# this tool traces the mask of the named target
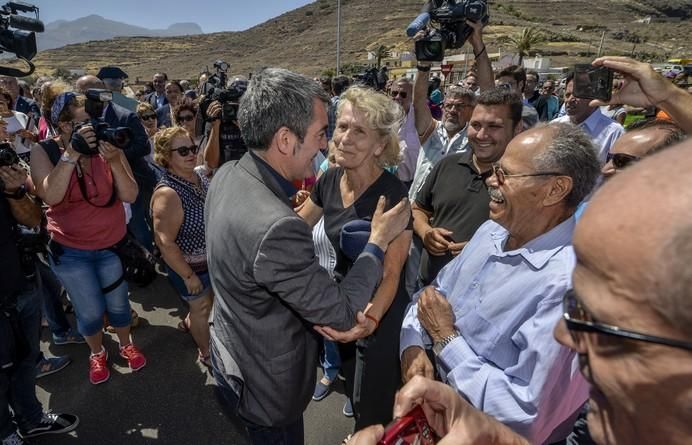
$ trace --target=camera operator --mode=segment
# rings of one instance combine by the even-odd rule
[[[120,258],[113,251],[114,246],[122,241],[126,235],[124,202],[135,202],[138,189],[124,151],[103,139],[98,140],[104,130],[94,127],[93,118],[86,111],[84,97],[68,92],[57,97],[51,109],[51,119],[58,132],[58,136],[35,145],[32,151],[32,178],[39,196],[49,207],[46,214],[50,236],[50,266],[65,286],[75,309],[78,329],[91,349],[89,378],[92,384],[104,383],[110,376],[106,352],[103,346],[103,313],[107,314],[120,342],[119,354],[128,361],[130,368],[135,372],[146,365],[146,358],[132,343],[130,336],[131,310],[128,298],[128,287],[123,278],[123,269]]]
[[[209,121],[205,132],[206,144],[204,154],[205,163],[209,169],[213,170],[218,168],[226,162],[238,160],[248,151],[244,141],[236,117],[239,100],[247,87],[247,80],[237,76],[230,85],[228,90],[230,97],[224,105],[219,101],[212,101],[205,112]],[[231,116],[224,116],[230,111]]]
[[[0,252],[0,269],[2,273],[2,286],[0,290],[0,440],[2,444],[24,444],[22,439],[52,433],[64,433],[74,430],[79,422],[78,417],[70,414],[45,413],[35,394],[36,362],[39,355],[39,338],[41,314],[41,281],[36,269],[35,255],[19,247],[22,245],[19,224],[30,227],[37,227],[41,221],[41,208],[27,192],[27,172],[18,165],[20,159],[16,158],[0,166]]]

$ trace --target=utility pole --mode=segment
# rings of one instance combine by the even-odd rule
[[[597,57],[601,57],[602,53],[603,46],[605,38],[606,31],[603,31],[598,51]]]
[[[341,75],[340,68],[340,44],[341,22],[341,0],[337,0],[337,25],[336,48],[336,75]]]

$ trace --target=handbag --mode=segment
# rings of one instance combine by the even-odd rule
[[[120,258],[123,268],[123,279],[129,282],[137,284],[141,287],[145,287],[155,280],[157,273],[155,268],[157,261],[155,257],[128,232],[123,239],[108,249],[114,252]],[[120,284],[118,282],[115,287]]]

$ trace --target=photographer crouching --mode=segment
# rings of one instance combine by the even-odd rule
[[[41,314],[41,280],[36,268],[36,254],[32,251],[31,234],[23,234],[20,225],[32,228],[41,225],[41,208],[26,191],[31,188],[27,180],[27,171],[21,167],[19,159],[11,148],[0,147],[0,269],[2,273],[2,285],[0,289],[0,444],[23,445],[23,439],[46,434],[64,433],[74,430],[79,422],[78,417],[70,414],[45,413],[35,394],[36,363],[39,353],[39,338]]]
[[[238,76],[227,87],[226,74],[229,65],[224,62],[216,61],[214,66],[218,71],[209,77],[201,89],[204,95],[200,103],[200,112],[205,124],[204,158],[206,166],[212,171],[218,168],[226,162],[239,160],[247,152],[247,148],[242,138],[241,132],[237,122],[237,116],[239,101],[247,88],[248,81]]]
[[[58,133],[56,137],[42,141],[32,148],[31,172],[38,196],[49,206],[47,212],[51,268],[64,284],[74,306],[79,331],[84,337],[91,351],[89,377],[92,384],[104,383],[110,376],[107,361],[107,354],[103,346],[103,313],[107,314],[120,342],[119,354],[134,372],[147,365],[145,357],[133,344],[130,337],[131,316],[127,284],[123,276],[123,267],[114,247],[126,238],[125,212],[122,202],[133,203],[137,197],[138,187],[122,148],[127,146],[126,128],[110,128],[104,122],[87,113],[84,97],[68,91],[58,96],[52,106],[50,118]],[[97,90],[88,90],[88,94],[102,94]]]

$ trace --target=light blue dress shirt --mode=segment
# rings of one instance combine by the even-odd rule
[[[432,285],[450,301],[456,318],[455,325],[461,334],[447,345],[437,358],[437,365],[443,380],[460,392],[472,405],[494,417],[536,444],[562,440],[571,430],[574,414],[587,399],[588,386],[579,372],[576,354],[554,340],[553,331],[562,314],[562,297],[571,286],[571,275],[576,262],[571,240],[576,220],[571,218],[516,250],[503,251],[509,233],[494,221],[488,221],[481,226],[460,254],[441,271]],[[432,342],[417,318],[418,293],[414,296],[402,326],[400,352],[411,346],[424,347]]]
[[[598,151],[597,155],[601,164],[603,166],[606,162],[607,155],[615,142],[624,132],[624,127],[607,116],[602,113],[597,107],[590,116],[578,125],[581,128],[591,137]],[[570,116],[566,115],[556,119],[550,122],[571,123]]]

